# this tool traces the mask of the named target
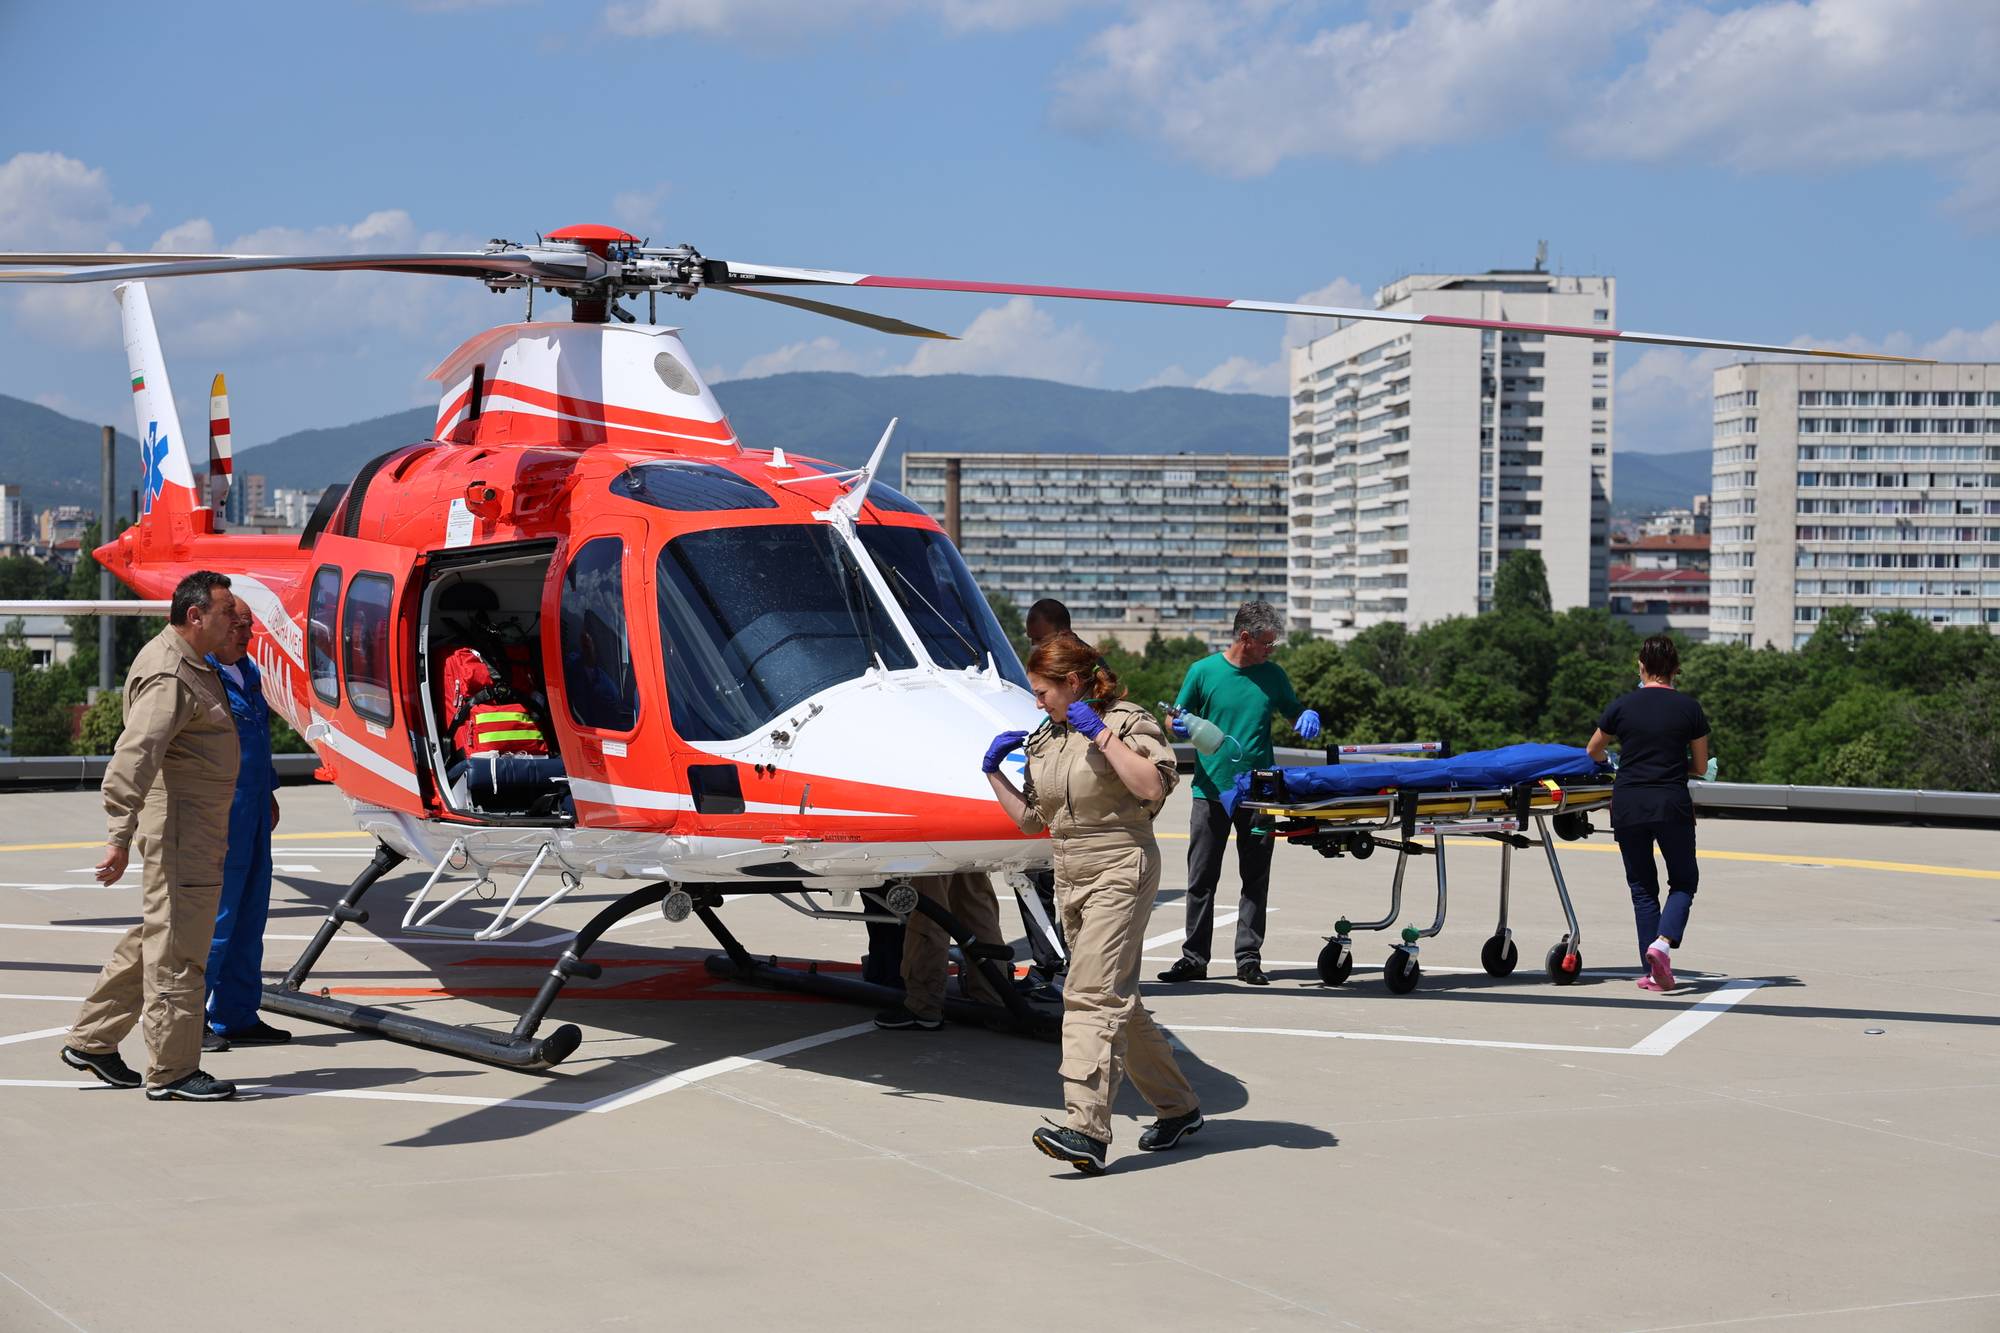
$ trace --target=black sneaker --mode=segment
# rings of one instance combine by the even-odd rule
[[[225,1033],[225,1041],[238,1045],[273,1045],[286,1043],[291,1040],[291,1033],[258,1020],[249,1027]]]
[[[885,1030],[909,1030],[938,1031],[944,1026],[941,1018],[924,1018],[914,1013],[900,1003],[876,1014],[874,1021],[876,1027]]]
[[[231,1042],[229,1038],[208,1028],[204,1028],[201,1047],[204,1054],[228,1052],[231,1048]]]
[[[1197,1132],[1204,1126],[1205,1121],[1198,1108],[1179,1116],[1159,1119],[1141,1133],[1136,1145],[1142,1150],[1152,1152],[1168,1150],[1176,1146],[1181,1139]]]
[[[1253,986],[1270,986],[1270,980],[1257,962],[1251,962],[1239,966],[1237,970],[1238,980],[1245,984]]]
[[[116,1052],[102,1054],[82,1051],[65,1045],[60,1053],[63,1063],[75,1069],[91,1073],[102,1082],[116,1088],[135,1088],[141,1086],[143,1078],[128,1066]]]
[[[202,1102],[224,1101],[235,1097],[238,1088],[233,1083],[216,1079],[202,1070],[198,1070],[162,1087],[148,1087],[145,1094],[148,1099],[157,1101],[178,1100]]]
[[[1067,1163],[1086,1175],[1095,1176],[1104,1174],[1108,1143],[1097,1140],[1071,1128],[1045,1126],[1036,1130],[1031,1138],[1034,1146],[1045,1155]]]
[[[1160,981],[1171,983],[1181,983],[1205,979],[1207,975],[1206,965],[1195,963],[1183,957],[1167,969],[1157,974]]]

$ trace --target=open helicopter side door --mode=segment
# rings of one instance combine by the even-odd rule
[[[305,734],[344,793],[407,814],[425,810],[412,736],[416,724],[411,645],[415,632],[410,593],[414,554],[406,548],[323,532],[313,547],[308,586],[307,664],[311,695],[304,702],[311,718]]]
[[[673,765],[654,605],[652,547],[645,522],[621,515],[604,515],[577,524],[551,563],[542,606],[542,657],[547,666],[549,710],[565,761],[579,825],[660,832],[672,827],[686,802],[665,780]]]

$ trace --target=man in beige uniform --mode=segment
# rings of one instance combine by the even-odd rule
[[[143,1015],[148,1054],[147,1097],[156,1100],[216,1101],[234,1096],[235,1086],[200,1071],[205,970],[222,885],[229,815],[240,758],[236,731],[222,683],[205,655],[221,650],[231,635],[238,607],[225,576],[202,570],[181,579],[172,597],[169,627],[139,652],[125,683],[124,726],[101,788],[108,817],[108,851],[96,869],[99,883],[114,884],[125,872],[135,835],[144,866],[141,922],[122,938],[82,1009],[61,1056],[65,1063],[120,1088],[138,1086],[141,1080],[117,1054],[118,1045]]]
[[[905,989],[905,1001],[879,1014],[874,1022],[880,1028],[936,1030],[942,1027],[951,938],[944,928],[919,910],[906,920],[901,968]],[[983,944],[1001,942],[997,900],[989,878],[984,872],[913,877],[911,884],[921,895],[938,903]],[[985,1003],[1000,1004],[1000,999],[976,964],[968,962],[960,974],[966,997]]]

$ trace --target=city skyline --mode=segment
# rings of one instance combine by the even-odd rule
[[[1674,332],[1828,342],[1978,360],[2000,359],[2000,326],[1967,283],[2000,220],[2000,96],[1977,62],[2000,28],[1991,7],[1959,2],[1602,6],[1565,1],[1283,7],[797,3],[757,0],[726,7],[657,0],[567,9],[549,5],[377,5],[332,28],[299,11],[222,7],[196,32],[110,23],[95,55],[131,69],[227,64],[228,82],[190,81],[135,125],[129,95],[77,98],[64,60],[62,16],[21,6],[0,15],[0,47],[17,54],[15,110],[0,141],[0,247],[334,251],[470,245],[591,219],[743,260],[1357,304],[1405,273],[1526,266],[1546,238],[1555,271],[1615,276],[1625,323]],[[871,296],[869,307],[964,335],[958,344],[911,344],[713,296],[675,309],[705,374],[727,380],[792,369],[1023,374],[1119,389],[1166,382],[1284,394],[1286,347],[1326,330],[1280,320],[967,296]],[[306,274],[157,284],[161,329],[188,421],[206,373],[230,372],[239,450],[307,426],[351,423],[430,399],[423,375],[460,338],[519,315],[518,299],[428,280]],[[82,418],[125,423],[117,323],[103,291],[0,292],[1,390]],[[1637,348],[1619,364],[1620,450],[1646,452],[1705,444],[1710,373],[1732,355]],[[340,71],[367,66],[371,93],[356,99]],[[293,60],[309,29],[318,59]]]

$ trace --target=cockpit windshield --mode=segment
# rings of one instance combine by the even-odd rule
[[[813,693],[862,675],[879,662],[891,670],[915,667],[915,656],[891,622],[840,538],[829,526],[818,524],[733,527],[688,533],[668,543],[658,562],[657,597],[673,727],[685,740],[714,741],[744,737]]]
[[[1027,689],[1029,685],[1020,662],[961,557],[943,534],[922,528],[861,525],[857,530],[861,542],[922,641],[926,652],[939,667],[984,669],[989,655],[1005,678]]]

